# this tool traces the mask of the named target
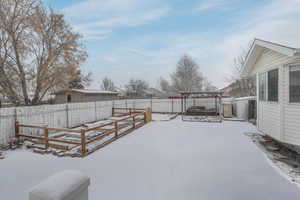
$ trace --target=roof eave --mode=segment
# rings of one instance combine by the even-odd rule
[[[300,49],[297,49],[285,46],[267,41],[266,41],[259,39],[255,39],[252,44],[250,49],[247,55],[246,60],[242,69],[241,75],[243,78],[251,76],[251,70],[262,51],[262,50],[266,48],[290,57],[298,55],[300,55]]]

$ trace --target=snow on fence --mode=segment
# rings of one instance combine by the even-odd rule
[[[181,99],[125,99],[127,100],[104,101],[80,103],[65,104],[47,105],[21,107],[3,108],[0,109],[0,145],[6,145],[15,135],[15,122],[17,121],[23,124],[28,124],[40,126],[45,126],[59,128],[69,128],[78,126],[84,123],[96,121],[110,117],[112,114],[112,107],[137,108],[151,108],[153,112],[181,112]],[[214,105],[214,98],[210,99],[197,99],[197,105],[200,104],[209,108],[210,106]],[[41,133],[33,133],[38,135]]]

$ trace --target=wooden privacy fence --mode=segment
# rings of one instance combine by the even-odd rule
[[[33,143],[43,145],[44,147],[33,146],[43,150],[43,152],[47,152],[49,148],[53,149],[59,149],[65,151],[62,155],[79,156],[83,157],[99,149],[117,139],[127,134],[133,130],[144,125],[151,120],[151,113],[150,109],[146,110],[135,110],[129,109],[133,112],[122,117],[122,118],[108,122],[102,124],[91,128],[81,129],[53,128],[46,126],[38,126],[22,124],[16,121],[15,134],[17,139],[20,140],[20,139],[33,142]],[[43,134],[38,136],[36,135],[30,135],[22,133],[22,129],[39,129],[43,131]],[[48,134],[54,130],[55,134]],[[105,140],[106,136],[112,136]],[[124,110],[128,110],[126,107]]]

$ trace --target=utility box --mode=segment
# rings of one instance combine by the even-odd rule
[[[232,104],[223,104],[223,116],[226,118],[232,118],[233,116],[233,108]]]
[[[256,117],[256,97],[254,96],[248,96],[250,97],[245,97],[237,98],[235,99],[236,111],[236,117],[240,119],[245,120],[255,119]]]

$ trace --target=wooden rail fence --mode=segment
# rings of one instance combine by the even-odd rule
[[[113,120],[91,128],[72,129],[64,128],[56,128],[45,126],[27,125],[16,122],[15,127],[15,136],[19,142],[21,139],[30,141],[34,140],[40,144],[44,145],[44,149],[46,150],[50,147],[54,148],[58,148],[60,146],[57,143],[73,145],[70,149],[67,145],[65,148],[66,151],[76,148],[80,148],[80,156],[83,157],[101,148],[115,140],[127,134],[133,130],[151,121],[151,109],[140,109],[118,108],[113,108],[113,112],[113,116],[120,116],[120,112],[114,112],[116,110],[122,110],[127,112],[121,114],[122,119]],[[34,129],[38,129],[43,130],[43,135],[38,136],[34,135],[23,134],[21,130],[25,128]],[[101,140],[110,135],[113,135],[113,137],[106,141],[90,149],[87,148],[88,145]],[[74,134],[74,140],[70,140],[63,137],[69,133]],[[91,137],[87,137],[88,134],[96,131],[102,133],[97,135]],[[55,132],[52,137],[48,132]],[[80,141],[75,140],[76,138],[80,138]]]

